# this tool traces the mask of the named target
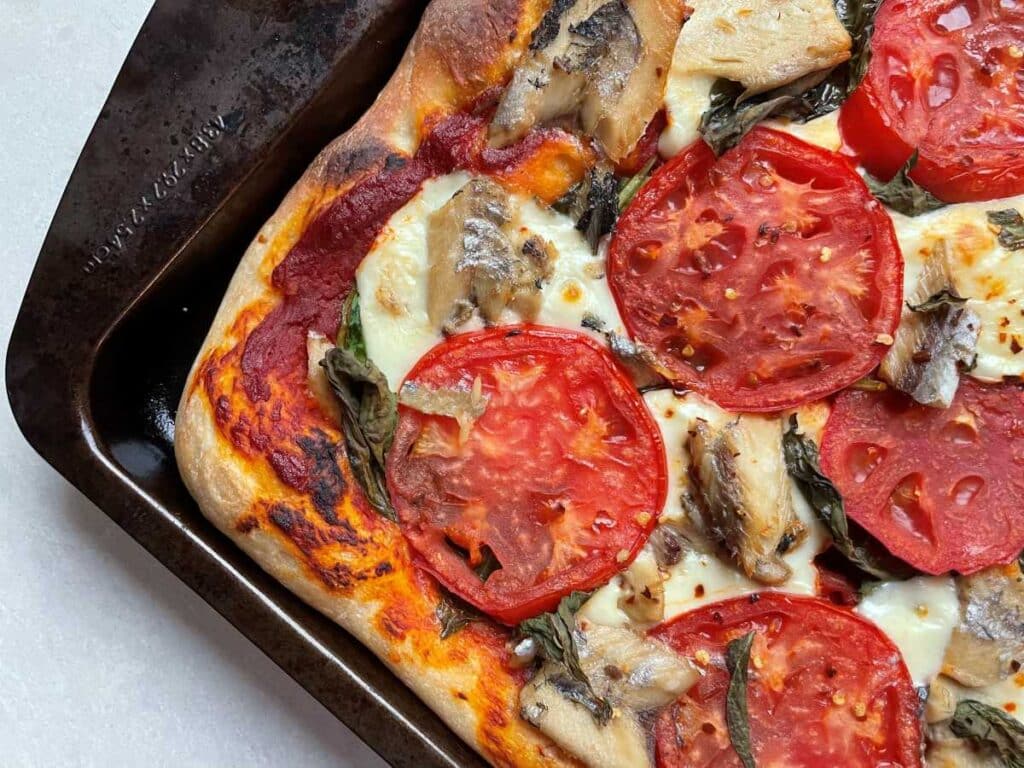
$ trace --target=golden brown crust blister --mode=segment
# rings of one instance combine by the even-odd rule
[[[178,411],[175,450],[182,477],[206,516],[276,579],[362,641],[460,735],[494,765],[563,765],[575,763],[517,715],[521,674],[508,667],[503,635],[489,626],[473,625],[442,642],[435,613],[438,596],[435,583],[412,566],[407,546],[396,527],[376,517],[349,491],[353,486],[336,427],[324,419],[314,428],[308,449],[343,495],[328,516],[306,494],[284,484],[265,459],[228,437],[218,423],[218,409],[233,407],[230,403],[211,402],[206,377],[237,376],[238,350],[254,327],[281,301],[269,277],[323,206],[366,175],[379,169],[389,154],[414,152],[424,119],[433,113],[457,111],[489,88],[503,84],[547,4],[536,0],[436,0],[425,13],[421,26],[389,84],[363,118],[318,156],[244,254],[194,366]]]

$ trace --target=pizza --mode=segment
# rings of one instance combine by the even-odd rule
[[[176,417],[176,454],[183,478],[206,516],[276,579],[364,643],[489,763],[499,766],[891,768],[1024,765],[1024,378],[1024,2],[999,0],[433,0],[395,74],[363,119],[322,152],[246,250],[193,368]]]

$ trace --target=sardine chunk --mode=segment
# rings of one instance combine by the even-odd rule
[[[743,415],[718,430],[699,418],[690,433],[689,448],[692,459],[691,477],[696,487],[694,500],[707,533],[726,549],[747,576],[765,584],[780,584],[792,574],[780,551],[794,545],[806,535],[806,530],[796,517],[792,506],[789,482],[782,450],[782,424],[780,420]]]
[[[943,661],[943,672],[965,686],[978,687],[996,683],[1008,677],[1015,666],[1014,662],[1024,663],[1024,578],[1015,566],[995,566],[969,576],[961,576],[956,579],[961,606],[961,619],[954,631]]]
[[[572,0],[554,3],[534,33],[531,44],[504,93],[490,127],[490,143],[503,147],[523,137],[533,126],[561,119],[577,122],[585,133],[594,137],[612,160],[622,160],[633,148],[660,105],[675,42],[682,20],[683,3],[664,3],[657,0]]]
[[[577,631],[580,664],[596,694],[607,700],[612,707],[613,715],[608,723],[600,725],[587,709],[565,695],[563,689],[574,684],[561,669],[549,663],[545,664],[520,693],[521,714],[561,747],[583,761],[586,765],[608,768],[633,768],[651,765],[646,733],[639,720],[639,715],[670,703],[687,691],[699,678],[697,671],[688,661],[659,641],[641,636],[625,628],[609,627],[584,622]]]
[[[553,248],[536,234],[523,238],[510,226],[511,216],[507,194],[498,184],[486,178],[473,178],[444,206],[429,217],[427,239],[429,269],[428,278],[428,316],[432,324],[446,333],[452,333],[478,310],[484,322],[497,323],[507,308],[517,312],[522,320],[532,320],[540,310],[542,282],[551,275],[554,257]]]
[[[684,27],[675,50],[676,68],[688,73],[710,75],[741,83],[746,88],[745,97],[761,93],[789,84],[811,73],[828,70],[849,59],[853,41],[837,16],[833,0],[743,0],[688,0],[694,10]]]
[[[949,408],[958,387],[960,370],[973,364],[981,323],[980,319],[955,292],[951,277],[947,242],[943,240],[938,242],[923,268],[914,291],[908,297],[892,346],[880,365],[879,377],[924,405],[939,408]]]

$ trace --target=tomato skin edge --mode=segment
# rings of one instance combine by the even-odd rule
[[[874,641],[889,651],[898,664],[892,671],[905,685],[895,714],[899,716],[900,726],[896,731],[900,754],[900,768],[920,768],[924,765],[922,751],[924,741],[919,699],[905,660],[898,647],[879,627],[849,608],[837,605],[818,597],[771,591],[763,591],[706,604],[661,623],[649,630],[648,634],[680,652],[673,642],[672,633],[676,625],[691,622],[701,623],[699,617],[707,615],[715,625],[738,627],[757,618],[760,613],[787,612],[796,622],[811,609],[818,612],[818,622],[825,616],[841,617],[845,621],[853,621],[871,635]],[[684,768],[665,756],[660,745],[656,740],[655,752],[657,768]]]
[[[876,200],[848,157],[816,146],[785,133],[757,125],[732,152],[740,151],[746,142],[758,142],[758,147],[783,152],[786,144],[805,153],[804,157],[840,164],[849,171],[849,181],[865,199],[872,229],[878,239],[877,250],[890,256],[885,265],[886,273],[879,289],[880,301],[877,313],[878,335],[894,335],[902,313],[904,261],[892,220],[881,203]],[[711,400],[724,409],[744,413],[776,413],[833,395],[866,375],[877,366],[888,351],[888,346],[873,341],[876,348],[857,365],[845,367],[819,379],[818,386],[800,395],[781,393],[769,396],[762,390],[714,392],[697,375],[672,380],[679,389],[690,389]],[[642,187],[621,216],[609,250],[609,285],[617,308],[631,338],[636,339],[625,297],[613,278],[615,244],[629,216],[649,217],[674,179],[678,168],[689,166],[687,174],[702,173],[718,161],[705,141],[698,139],[660,167],[650,181]]]
[[[467,589],[427,558],[413,542],[416,537],[400,518],[399,525],[410,547],[413,563],[434,578],[446,589],[501,623],[512,626],[527,618],[555,608],[563,597],[573,591],[588,591],[604,585],[609,579],[629,566],[645,544],[649,535],[657,524],[665,505],[668,487],[668,470],[663,438],[646,402],[635,386],[627,371],[608,349],[588,334],[567,329],[531,324],[519,324],[456,335],[432,348],[417,362],[406,377],[405,382],[414,379],[422,369],[428,368],[451,352],[453,344],[458,348],[493,342],[496,337],[528,337],[556,342],[562,340],[585,345],[595,352],[605,368],[603,372],[620,389],[633,395],[628,404],[637,429],[642,429],[649,440],[658,464],[654,469],[656,486],[655,503],[649,520],[642,525],[634,519],[631,523],[640,530],[629,547],[625,547],[623,559],[595,557],[576,564],[572,569],[558,573],[544,582],[520,593],[528,595],[526,601],[508,606],[501,605],[495,600],[485,603],[478,594]],[[392,484],[391,472],[388,472],[388,487],[393,499],[401,495]],[[399,414],[408,407],[399,405]]]

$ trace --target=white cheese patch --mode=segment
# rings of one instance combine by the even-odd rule
[[[926,685],[939,673],[948,643],[959,618],[959,603],[953,578],[947,577],[926,577],[922,576],[899,582],[889,582],[878,585],[857,605],[856,612],[873,622],[883,630],[900,650],[915,684]]]
[[[428,318],[428,273],[427,230],[429,215],[446,204],[471,178],[467,173],[459,172],[426,181],[418,194],[391,217],[357,271],[360,307],[368,354],[386,377],[392,389],[397,389],[410,369],[427,351],[442,340],[440,329],[433,327]],[[603,320],[609,330],[624,331],[604,273],[604,259],[593,254],[582,235],[575,229],[572,220],[525,196],[513,193],[509,195],[514,224],[546,239],[556,251],[552,277],[543,285],[541,306],[536,323],[580,330],[583,315],[589,313]],[[481,327],[478,319],[459,329],[467,331]],[[521,319],[509,311],[502,320],[512,323]]]
[[[716,77],[712,75],[692,74],[681,66],[681,56],[675,56],[666,82],[665,93],[665,103],[667,126],[659,140],[659,151],[662,156],[669,157],[674,156],[700,138],[699,129],[702,115],[710,105],[710,93]]]
[[[815,594],[817,572],[812,560],[827,544],[828,534],[798,490],[793,486],[792,495],[795,513],[809,530],[805,540],[784,557],[793,572],[787,581],[777,587],[768,587],[746,577],[738,567],[720,555],[710,541],[695,541],[700,551],[688,551],[680,562],[670,568],[665,583],[665,620],[669,619],[708,603],[768,589],[807,595]],[[689,487],[688,471],[690,460],[687,444],[688,432],[698,417],[716,426],[736,417],[694,393],[676,394],[670,390],[659,390],[645,394],[645,401],[659,427],[665,446],[668,474],[668,492],[661,520],[686,524],[688,530],[695,534],[700,530],[700,520],[689,520],[681,502],[682,493]],[[621,579],[617,575],[604,587],[598,590],[583,608],[585,616],[596,623],[617,626],[627,624],[630,620],[616,605],[622,593]],[[811,436],[815,436],[827,412],[827,406],[815,405],[801,412],[800,423]]]
[[[981,320],[977,365],[970,375],[984,381],[1000,381],[1002,376],[1024,375],[1024,250],[1009,251],[1001,246],[987,219],[986,212],[1009,208],[1024,211],[1024,195],[993,201],[955,204],[912,218],[890,211],[905,263],[904,286],[907,293],[916,285],[921,267],[939,239],[945,239],[951,248],[953,285],[960,295],[971,298],[969,305]]]
[[[806,142],[837,153],[843,145],[838,124],[839,110],[827,114],[804,123],[795,122],[782,119],[774,119],[763,122],[764,126],[792,135]]]

